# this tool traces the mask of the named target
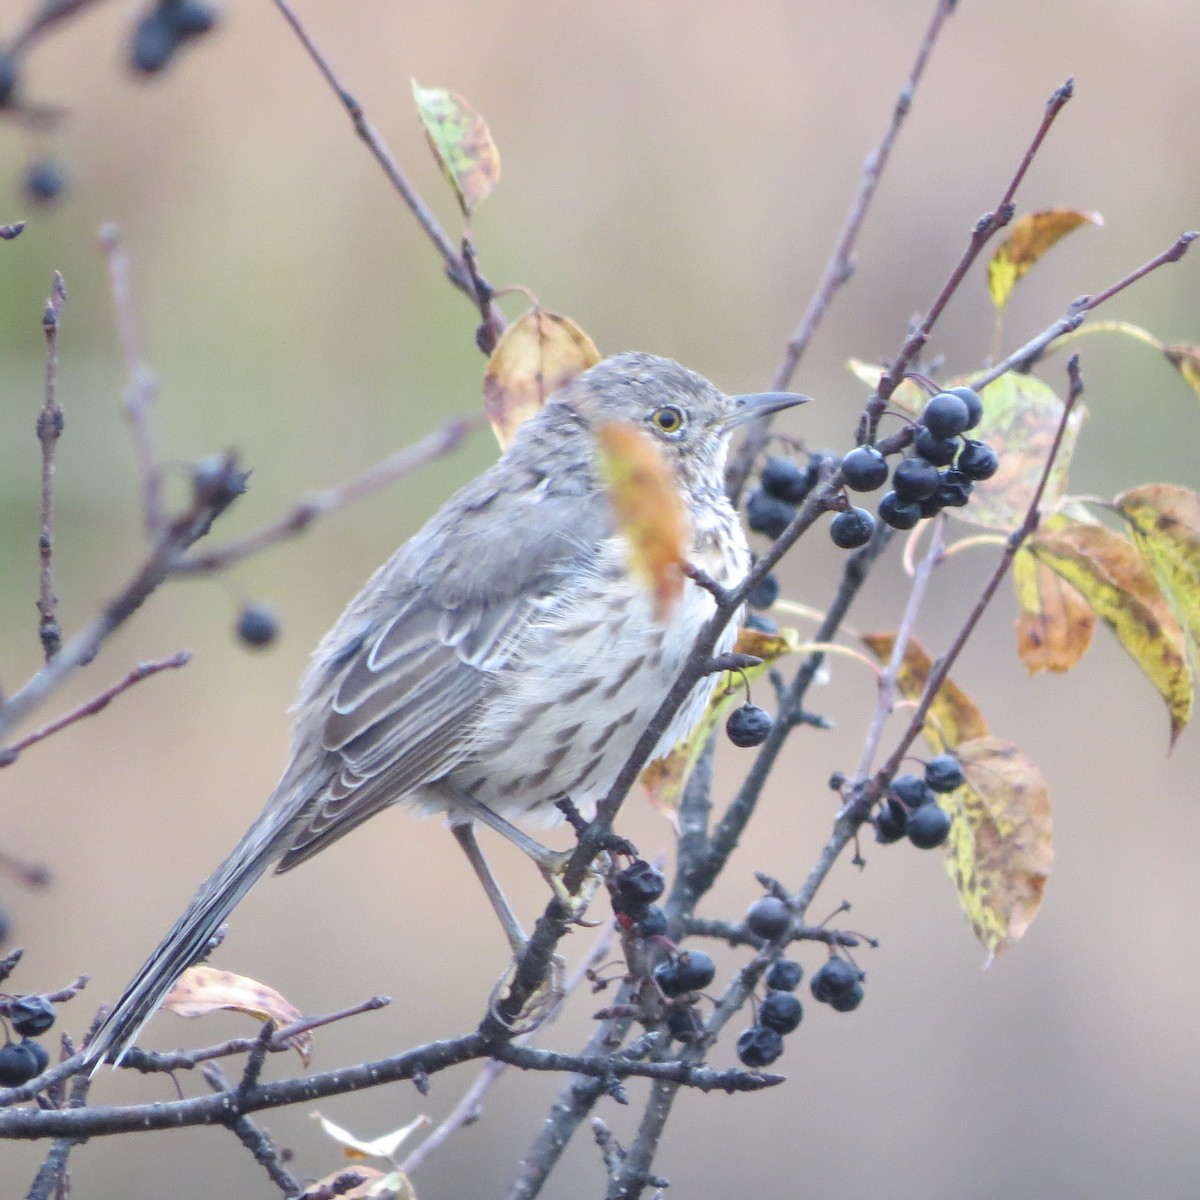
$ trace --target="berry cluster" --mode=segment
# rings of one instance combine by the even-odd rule
[[[216,10],[205,0],[157,0],[156,4],[138,23],[135,29],[131,53],[131,62],[134,69],[145,74],[155,73],[164,69],[184,42],[211,30],[216,21]]]
[[[783,1051],[783,1036],[797,1029],[803,1017],[803,1008],[799,999],[793,994],[803,977],[803,969],[799,963],[788,959],[779,959],[772,965],[765,978],[767,990],[763,1001],[759,1004],[756,1023],[741,1033],[736,1044],[737,1057],[744,1065],[752,1069],[760,1069],[771,1064]]]
[[[863,985],[864,973],[846,959],[835,955],[828,960],[813,976],[810,982],[810,989],[814,998],[819,1002],[828,1004],[835,1012],[852,1012],[861,1004],[864,993]]]
[[[921,519],[935,516],[945,508],[966,506],[975,482],[986,480],[996,472],[999,464],[998,454],[987,444],[964,435],[982,419],[983,407],[979,395],[969,387],[956,387],[933,395],[924,408],[912,446],[913,454],[902,459],[891,475],[892,488],[879,500],[878,517],[894,529],[911,530]],[[845,487],[862,492],[876,491],[887,481],[889,468],[883,455],[875,446],[861,445],[846,455],[841,465]],[[852,508],[834,518],[843,522],[844,535],[857,534],[862,540],[847,545],[847,537],[830,528],[836,543],[847,548],[865,543],[874,527],[866,510]]]
[[[20,1037],[20,1041],[8,1041],[0,1050],[0,1087],[14,1087],[23,1084],[43,1072],[49,1066],[49,1055],[45,1048],[34,1039],[49,1029],[55,1021],[55,1007],[45,995],[25,995],[10,998],[1,1005],[12,1031]]]
[[[668,926],[665,911],[655,903],[665,891],[665,879],[662,872],[644,860],[638,859],[618,873],[610,882],[613,908],[622,929],[627,932],[635,932],[644,938],[664,935]]]
[[[778,538],[794,518],[798,507],[807,497],[819,481],[822,470],[837,457],[825,452],[816,452],[810,456],[807,465],[803,467],[793,459],[781,457],[768,458],[761,471],[759,488],[753,491],[747,499],[746,510],[747,522],[751,530],[772,539]]]
[[[937,794],[955,791],[965,781],[961,765],[953,755],[943,754],[928,761],[923,778],[914,774],[904,774],[894,777],[874,819],[876,842],[886,844],[895,842],[906,836],[912,844],[922,849],[932,849],[944,844],[953,822],[950,813],[937,803]]]

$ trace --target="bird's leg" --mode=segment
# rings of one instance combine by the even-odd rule
[[[477,842],[472,823],[452,824],[451,830],[464,852],[483,888],[503,928],[515,956],[521,954],[529,941],[506,899]]]

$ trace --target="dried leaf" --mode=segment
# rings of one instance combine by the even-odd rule
[[[338,1200],[417,1200],[416,1194],[408,1177],[396,1169],[386,1174],[379,1169],[364,1165],[356,1165],[353,1169],[364,1179],[347,1191],[337,1191]],[[323,1187],[333,1194],[332,1187],[346,1172],[343,1168],[324,1177],[311,1186],[305,1194]]]
[[[1008,236],[992,255],[988,270],[988,286],[996,309],[1004,308],[1017,281],[1025,275],[1045,252],[1071,231],[1086,223],[1102,226],[1104,222],[1099,213],[1057,208],[1028,213],[1011,224]]]
[[[972,699],[951,680],[946,679],[929,708],[923,732],[925,738],[937,753],[954,749],[964,741],[985,737],[989,733],[986,721]],[[897,677],[896,688],[903,698],[915,701],[922,695],[932,668],[932,658],[916,638],[909,638]],[[879,661],[886,664],[890,661],[896,636],[893,632],[863,634],[863,641]]]
[[[397,1151],[414,1133],[430,1124],[430,1119],[424,1114],[419,1115],[406,1125],[391,1132],[369,1140],[361,1139],[317,1112],[310,1115],[320,1123],[325,1134],[342,1145],[345,1158],[356,1160],[378,1158],[394,1163],[394,1157]]]
[[[608,422],[596,429],[600,473],[606,484],[618,528],[627,540],[632,568],[652,594],[656,621],[665,622],[684,590],[685,549],[689,543],[688,522],[677,483],[665,459],[654,440],[638,426],[627,422]]]
[[[1169,361],[1180,373],[1196,395],[1200,398],[1200,346],[1187,344],[1171,344],[1163,347],[1163,351]]]
[[[1188,668],[1183,634],[1153,575],[1130,540],[1100,525],[1069,522],[1053,532],[1038,532],[1026,545],[1038,560],[1075,587],[1110,628],[1163,698],[1170,714],[1172,745],[1189,719],[1193,701],[1193,681]]]
[[[986,386],[980,394],[984,404],[983,421],[971,434],[992,446],[999,455],[999,469],[991,479],[976,484],[969,506],[949,510],[957,519],[993,530],[1009,531],[1019,526],[1028,509],[1062,417],[1064,405],[1050,387],[1032,376],[1010,373]],[[1077,437],[1087,411],[1083,405],[1075,404],[1041,502],[1043,511],[1052,510],[1064,491]]]
[[[764,661],[758,666],[748,668],[743,672],[725,672],[718,677],[704,715],[688,737],[676,745],[669,754],[648,764],[641,773],[640,779],[647,792],[650,804],[673,822],[688,780],[709,738],[731,709],[742,702],[743,680],[752,681],[767,673],[773,663],[786,654],[794,652],[800,644],[799,632],[793,629],[782,629],[772,634],[741,627],[735,647],[736,652],[756,656]]]
[[[500,177],[500,158],[486,123],[480,114],[461,96],[441,88],[421,88],[414,79],[412,83],[414,100],[432,150],[455,193],[464,215],[469,217],[474,209],[490,192]]]
[[[1096,622],[1096,615],[1084,597],[1067,581],[1036,560],[1030,551],[1022,547],[1013,558],[1012,577],[1020,614],[1015,625],[1019,657],[1031,674],[1044,670],[1065,672],[1078,663],[1090,645]],[[1059,514],[1052,514],[1041,521],[1041,530],[1048,533],[1067,524],[1067,518]]]
[[[903,379],[893,392],[889,402],[894,407],[915,417],[922,411],[930,395],[922,385],[911,379]],[[847,362],[848,369],[862,382],[873,389],[877,389],[884,372],[883,366],[866,362],[852,357]]]
[[[182,1017],[195,1018],[221,1009],[243,1012],[261,1021],[273,1020],[280,1028],[302,1018],[303,1014],[276,990],[251,978],[202,965],[189,968],[183,972],[163,1001],[163,1007]],[[305,1066],[309,1064],[313,1043],[312,1033],[303,1032],[289,1039],[289,1044],[296,1050]]]
[[[600,361],[600,355],[595,345],[585,332],[569,318],[535,306],[528,310],[503,332],[490,357],[484,374],[483,391],[485,410],[502,450],[507,449],[521,424],[540,409],[547,398],[584,371]]]
[[[1127,521],[1136,547],[1152,573],[1184,635],[1193,673],[1200,673],[1200,495],[1186,488],[1169,484],[1151,484],[1130,490],[1115,498],[1115,507]]]
[[[938,800],[954,817],[947,846],[947,868],[957,888],[960,903],[977,936],[988,952],[988,962],[1023,936],[1037,914],[1053,862],[1052,828],[1047,787],[1038,769],[1015,745],[989,736],[963,743],[956,748],[967,782],[955,792]]]

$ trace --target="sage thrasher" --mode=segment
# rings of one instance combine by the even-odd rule
[[[690,583],[664,622],[655,618],[652,598],[630,567],[628,549],[597,471],[595,429],[610,421],[633,422],[653,436],[670,466],[692,528],[688,560],[726,587],[738,583],[750,567],[746,537],[723,489],[729,435],[739,424],[804,400],[783,392],[728,397],[703,378],[666,359],[631,352],[605,360],[560,389],[522,426],[501,459],[461,490],[371,578],[317,647],[298,693],[290,762],[259,818],[198,893],[103,1022],[86,1051],[89,1062],[119,1061],[183,970],[201,957],[217,928],[266,869],[289,870],[392,803],[444,814],[479,873],[515,947],[524,938],[484,866],[471,826],[480,821],[517,843],[549,877],[564,861],[509,823],[509,818],[556,818],[555,800],[566,795],[585,813],[604,796],[681,670],[715,603],[708,591]],[[663,755],[698,723],[714,684],[698,682],[654,752]],[[714,652],[731,650],[736,630],[731,623]]]

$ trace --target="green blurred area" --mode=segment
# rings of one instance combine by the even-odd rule
[[[34,50],[22,81],[29,97],[68,110],[53,132],[0,125],[0,222],[28,219],[25,234],[0,249],[0,678],[10,691],[36,668],[37,414],[43,369],[42,308],[55,268],[67,278],[58,387],[67,422],[58,457],[57,580],[65,629],[77,630],[126,579],[142,554],[136,466],[121,405],[126,379],[97,228],[115,222],[128,256],[144,354],[160,385],[153,430],[176,499],[194,459],[233,446],[255,473],[215,537],[251,530],[480,402],[475,312],[444,280],[439,261],[271,4],[228,3],[222,26],[154,81],[133,80],[123,66],[136,6],[120,0],[90,9]],[[1200,1054],[1196,1023],[1197,732],[1166,758],[1166,718],[1150,688],[1105,636],[1071,677],[1029,681],[1013,658],[1011,600],[1001,596],[957,672],[1001,736],[1017,741],[1044,767],[1055,808],[1059,859],[1043,913],[1025,942],[986,973],[936,855],[867,848],[870,870],[837,869],[817,909],[853,901],[852,923],[881,940],[858,1014],[810,1011],[780,1064],[790,1083],[756,1097],[685,1096],[656,1167],[681,1195],[719,1196],[752,1182],[755,1196],[916,1199],[1195,1197],[1200,1161],[1193,1130]],[[878,140],[933,4],[915,2],[450,4],[297,0],[312,32],[453,237],[461,227],[411,107],[410,78],[463,92],[490,121],[505,176],[473,220],[483,268],[494,283],[521,283],[584,326],[604,352],[638,348],[674,356],[733,392],[766,386],[837,236],[867,152]],[[54,887],[33,893],[0,873],[0,901],[28,955],[10,986],[45,990],[87,971],[94,983],[62,1016],[76,1034],[125,980],[258,809],[285,760],[288,704],[308,651],[372,568],[496,452],[487,436],[218,578],[163,589],[45,715],[112,683],[138,661],[190,648],[197,657],[0,772],[3,852],[51,866]],[[935,296],[979,215],[995,204],[1054,87],[1073,74],[1078,87],[1018,196],[1021,210],[1062,205],[1101,211],[1106,227],[1076,231],[1016,286],[1004,342],[1011,348],[1199,223],[1200,8],[1182,1],[961,3],[938,47],[858,245],[856,276],[838,298],[794,383],[818,399],[782,426],[814,447],[848,448],[864,392],[843,363],[895,355],[911,317]],[[505,962],[505,945],[446,833],[397,811],[295,873],[266,883],[238,910],[219,964],[272,982],[306,1011],[331,1010],[383,991],[391,1008],[317,1035],[317,1070],[470,1029]],[[1074,463],[1071,490],[1108,494],[1150,479],[1199,484],[1200,406],[1173,370],[1135,343],[1096,338],[1081,343],[1090,417]],[[754,869],[799,883],[830,826],[829,773],[854,768],[875,695],[870,677],[840,663],[813,702],[838,728],[798,734],[753,830],[704,915],[737,916],[757,893]],[[93,1141],[70,1159],[79,1195],[270,1195],[266,1177],[225,1131]],[[504,1078],[484,1114],[415,1180],[421,1198],[499,1195],[554,1093],[553,1078]],[[1104,308],[1171,341],[1200,341],[1200,261],[1193,252]],[[450,1109],[472,1073],[437,1078],[429,1099],[401,1087],[330,1102],[321,1111],[365,1136]],[[949,307],[932,347],[953,374],[979,366],[991,345],[993,312],[978,268]],[[951,561],[922,618],[920,635],[936,653],[960,624],[991,561],[984,550]],[[826,605],[842,560],[819,531],[785,564],[785,595]],[[301,1175],[325,1175],[341,1162],[302,1109],[267,1118]],[[229,632],[244,598],[271,604],[284,623],[282,644],[265,655],[243,652]],[[895,628],[908,585],[890,560],[852,618],[857,629]],[[603,1192],[601,1165],[585,1131],[545,1195],[561,1200]],[[20,193],[25,164],[47,153],[64,161],[72,179],[62,204],[34,209]],[[234,1017],[191,1026],[162,1015],[146,1037],[158,1048],[246,1031]],[[518,907],[530,919],[545,901],[542,882],[503,848],[496,856]],[[648,856],[670,850],[670,830],[633,798],[621,825]],[[98,1103],[171,1097],[163,1081],[101,1077]],[[581,997],[545,1044],[575,1050],[602,998]],[[30,1180],[45,1148],[3,1144],[0,1179]],[[624,1140],[645,1090],[633,1085],[634,1109],[601,1111]],[[723,745],[721,799],[749,760]],[[1061,391],[1066,363],[1056,357],[1039,374]],[[0,11],[0,40],[20,14]]]

